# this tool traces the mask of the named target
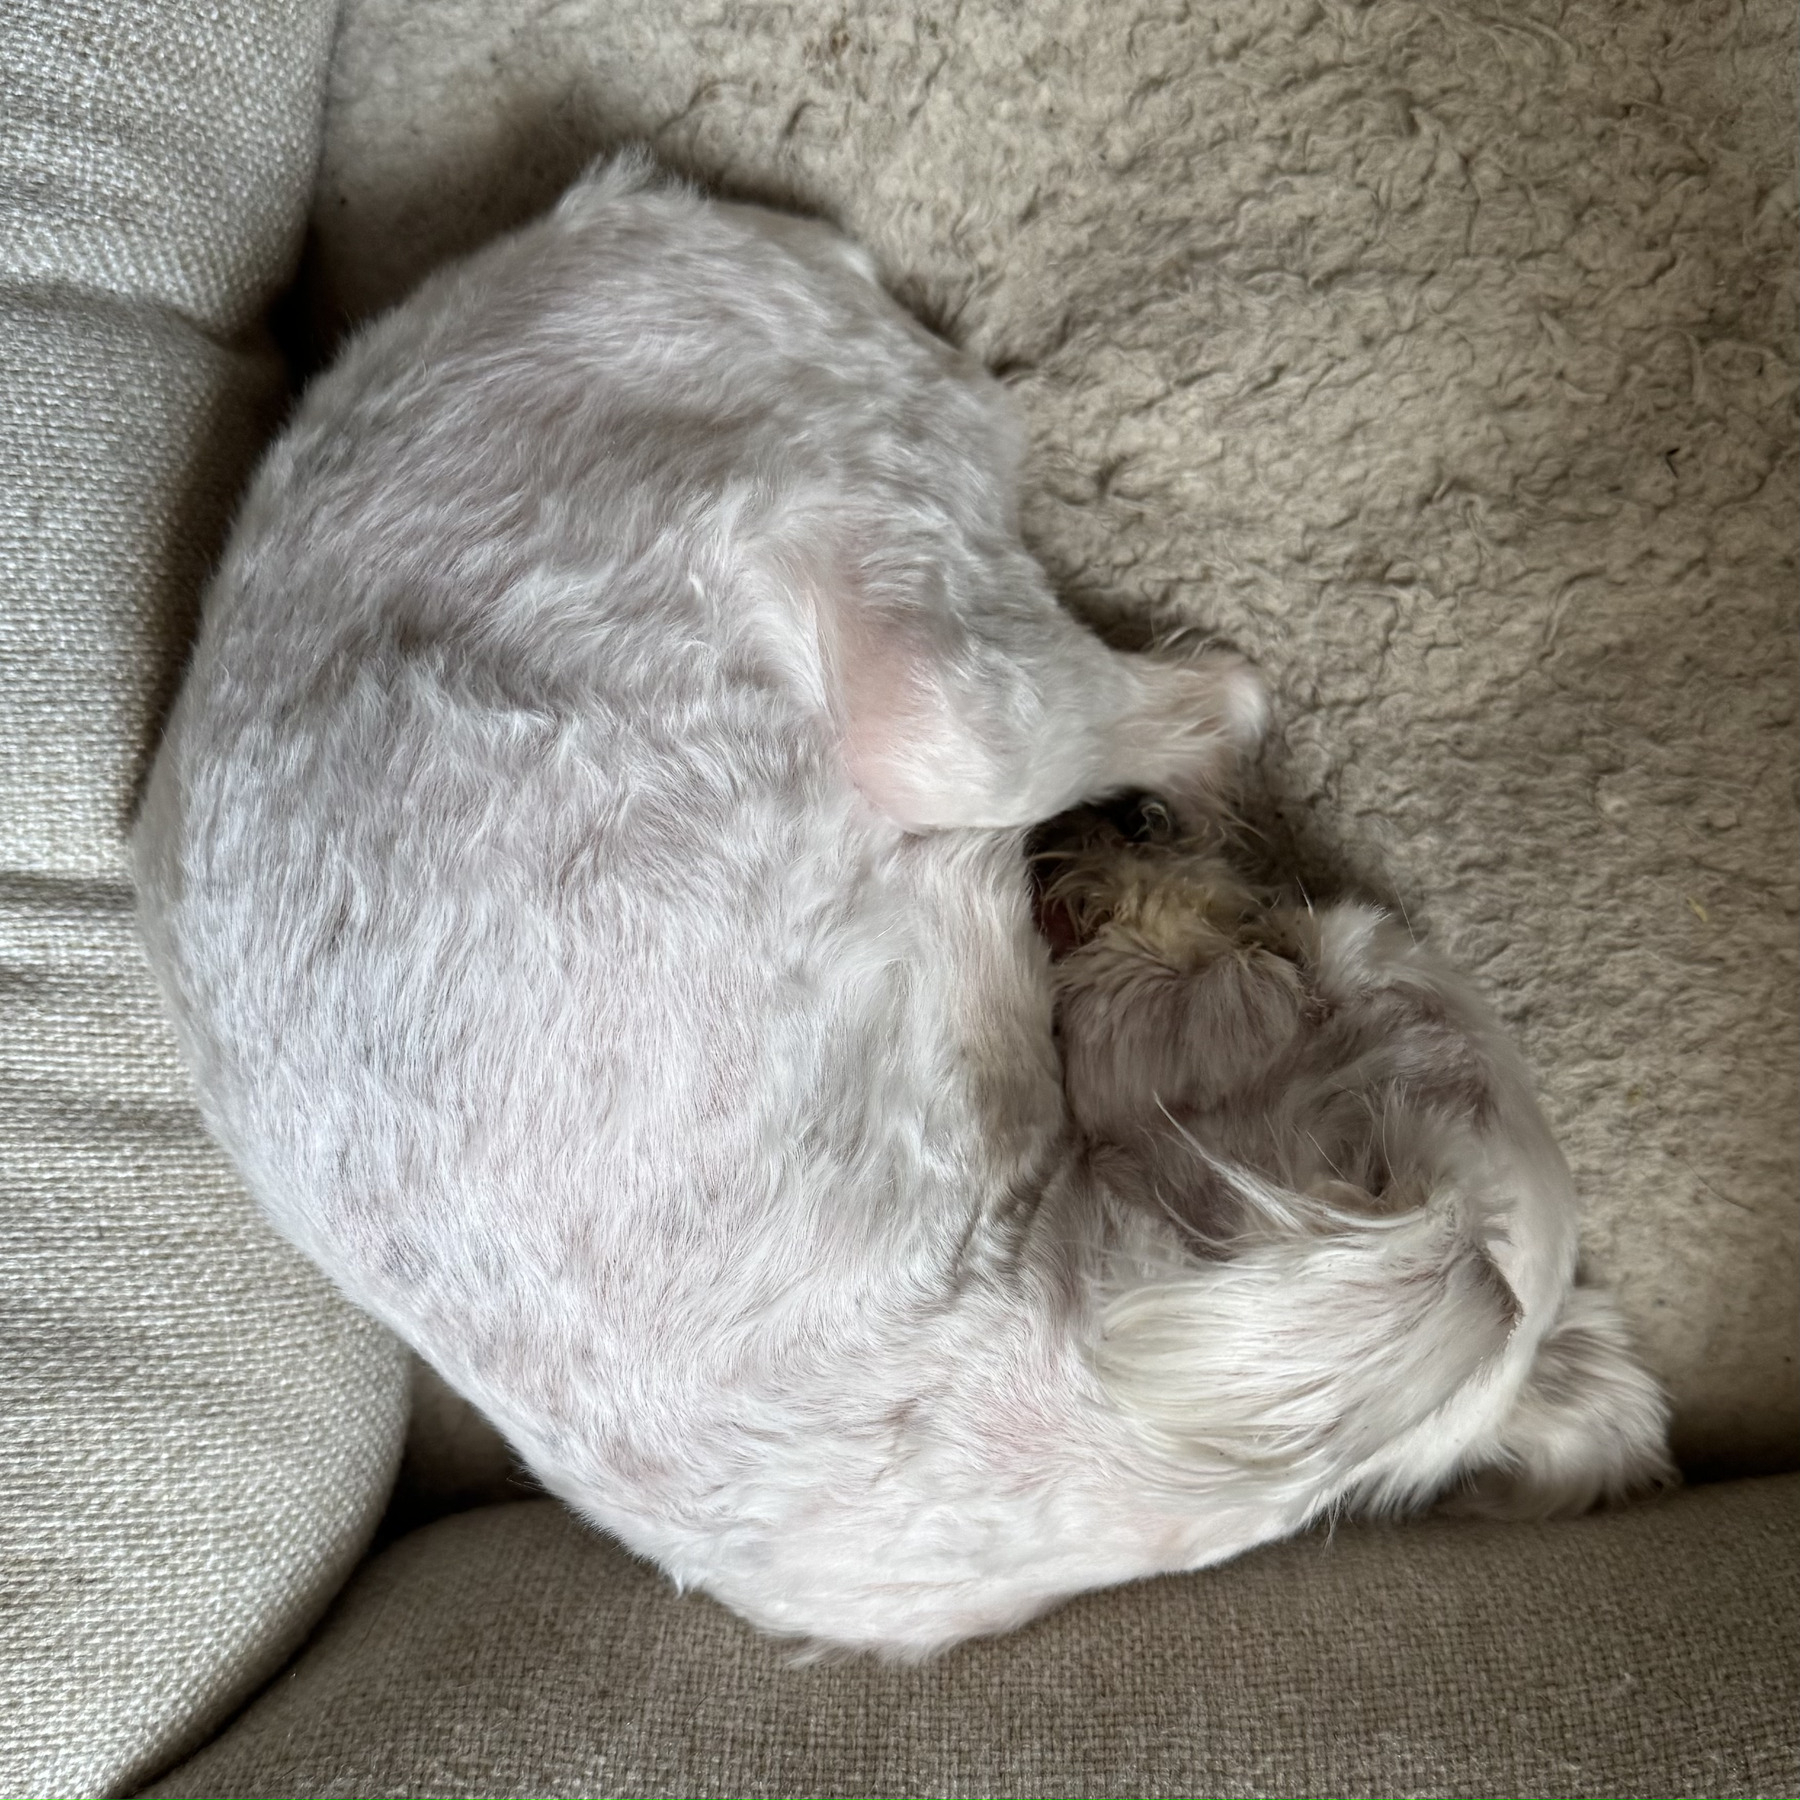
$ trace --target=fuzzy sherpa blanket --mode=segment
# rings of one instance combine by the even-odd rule
[[[873,248],[894,291],[1012,384],[1030,420],[1026,533],[1074,609],[1123,633],[1192,622],[1234,642],[1263,665],[1280,696],[1260,823],[1300,879],[1383,897],[1473,973],[1524,1043],[1588,1204],[1588,1260],[1618,1290],[1678,1408],[1678,1447],[1690,1467],[1770,1467],[1796,1458],[1796,890],[1794,10],[1788,1],[1068,0],[839,4],[837,0],[348,0],[333,76],[309,292],[324,337],[397,298],[428,268],[542,207],[590,155],[630,139],[724,191],[828,213]]]

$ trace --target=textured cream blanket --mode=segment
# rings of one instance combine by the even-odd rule
[[[1791,1462],[1796,1418],[1795,323],[1794,10],[1782,0],[1647,6],[1250,0],[923,4],[683,0],[350,0],[334,65],[311,283],[325,332],[396,299],[428,267],[542,206],[590,154],[630,138],[726,190],[827,212],[872,246],[900,295],[1005,375],[1031,418],[1027,533],[1073,607],[1121,630],[1194,621],[1238,643],[1269,671],[1281,698],[1264,824],[1307,881],[1384,895],[1474,972],[1523,1040],[1590,1207],[1590,1261],[1616,1283],[1679,1407],[1679,1447],[1692,1467]]]

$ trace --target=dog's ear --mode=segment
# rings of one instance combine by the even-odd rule
[[[1535,1364],[1500,1435],[1495,1460],[1446,1502],[1448,1510],[1490,1517],[1539,1518],[1570,1516],[1638,1491],[1672,1484],[1677,1478],[1667,1450],[1668,1405],[1658,1385],[1634,1360],[1625,1324],[1607,1295],[1579,1285],[1570,1291],[1558,1320],[1540,1345]]]

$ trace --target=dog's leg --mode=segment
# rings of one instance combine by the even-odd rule
[[[1213,652],[1182,660],[1113,651],[1059,607],[1033,560],[1018,548],[945,557],[940,546],[936,568],[922,572],[915,593],[898,592],[890,566],[877,593],[836,591],[827,610],[830,678],[851,774],[868,798],[910,830],[1031,825],[1077,802],[1128,787],[1149,788],[1182,805],[1210,804],[1229,788],[1237,759],[1260,738],[1268,715],[1263,685],[1247,664],[1233,654]]]

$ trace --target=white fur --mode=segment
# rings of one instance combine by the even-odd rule
[[[496,1420],[547,1486],[631,1545],[773,1631],[907,1654],[1009,1626],[1080,1588],[1215,1562],[1345,1502],[1412,1500],[1478,1470],[1570,1500],[1660,1469],[1661,1404],[1574,1282],[1573,1195],[1519,1070],[1474,1000],[1372,914],[1343,908],[1287,933],[1223,1012],[1204,972],[1100,933],[1060,968],[1072,1107],[1053,1035],[1053,969],[1031,918],[1023,829],[1086,795],[1143,784],[1201,813],[1266,717],[1259,685],[1234,659],[1150,660],[1111,652],[1060,611],[1015,531],[1016,426],[996,385],[885,298],[865,257],[822,225],[704,201],[627,159],[579,184],[551,217],[431,281],[316,384],[247,496],[151,786],[137,841],[145,934],[215,1131],[276,1223]],[[1480,1078],[1431,1094],[1406,1059],[1449,1046]],[[1577,1345],[1536,1388],[1540,1345]],[[1373,1192],[1370,1142],[1400,1133]],[[1260,1056],[1261,1087],[1224,1092]]]

